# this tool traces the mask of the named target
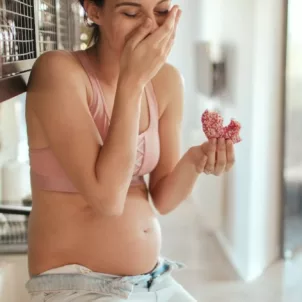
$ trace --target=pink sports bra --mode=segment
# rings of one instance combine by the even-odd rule
[[[145,89],[149,110],[149,128],[138,136],[138,141],[136,161],[131,186],[144,183],[144,175],[150,173],[156,166],[158,162],[160,154],[160,145],[158,129],[158,107],[152,84],[152,82],[145,87]],[[38,149],[29,148],[29,153],[31,172],[31,182],[43,190],[50,191],[76,193],[78,191],[69,179],[57,160],[50,147]],[[99,82],[96,77],[86,52],[84,51],[72,52],[80,62],[87,74],[91,83],[93,91],[93,99],[89,109],[102,139],[104,143],[110,123],[108,111],[102,90]]]

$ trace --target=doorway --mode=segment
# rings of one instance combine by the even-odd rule
[[[302,9],[302,0],[288,0],[287,17],[286,61],[285,84],[284,140],[284,154],[283,187],[284,193],[283,226],[283,254],[285,258],[291,258],[298,250],[302,250],[302,37],[301,33],[302,23],[301,13]]]

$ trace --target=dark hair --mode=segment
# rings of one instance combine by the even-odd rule
[[[88,22],[88,17],[86,11],[84,16],[87,27],[88,26],[92,28],[92,33],[90,37],[88,45],[94,44],[98,42],[100,38],[101,34],[100,30],[98,25],[94,23],[90,24]],[[102,7],[104,4],[105,0],[87,0],[96,4],[97,6]],[[84,1],[86,0],[79,0],[79,1],[83,8],[84,8]]]

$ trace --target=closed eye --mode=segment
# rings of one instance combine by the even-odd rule
[[[161,11],[157,12],[157,14],[162,15],[167,15],[169,11],[167,10],[165,11]]]
[[[123,14],[127,17],[131,18],[135,18],[139,15],[138,14],[124,13]],[[159,11],[155,13],[159,15],[162,16],[167,15],[169,11],[167,10],[163,11]]]
[[[134,18],[138,15],[136,14],[122,13],[125,15],[125,16],[130,18]]]

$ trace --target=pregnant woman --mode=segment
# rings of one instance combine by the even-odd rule
[[[191,147],[180,159],[180,137],[183,102],[183,89],[181,77],[173,67],[165,63],[172,46],[181,11],[168,0],[81,0],[88,18],[93,25],[93,45],[84,51],[51,51],[40,56],[32,71],[28,88],[26,113],[30,155],[33,207],[29,223],[29,269],[31,277],[26,286],[34,301],[80,301],[162,301],[183,302],[196,301],[171,275],[172,270],[181,268],[183,264],[161,257],[161,233],[159,223],[149,201],[150,195],[156,210],[163,215],[169,213],[188,197],[200,173],[219,175],[231,168],[234,160],[233,143],[224,139],[206,141],[202,145]],[[148,174],[150,179],[148,185],[143,176]]]

